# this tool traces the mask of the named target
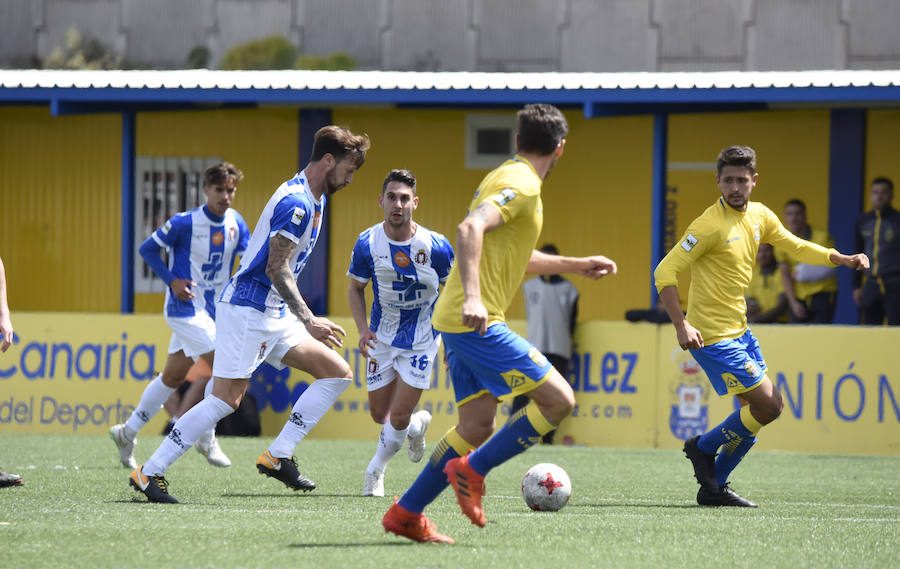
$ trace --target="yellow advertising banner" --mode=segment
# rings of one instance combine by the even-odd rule
[[[883,327],[756,325],[751,329],[759,341],[767,366],[767,375],[783,395],[784,409],[779,418],[760,432],[757,445],[758,449],[809,452],[855,453],[900,455],[900,328]],[[661,422],[655,447],[681,448],[683,439],[707,431],[740,406],[735,397],[720,398],[712,389],[704,373],[688,353],[680,350],[672,327],[662,327],[659,345],[659,377],[660,396],[656,414]]]
[[[554,440],[559,443],[567,439],[574,444],[626,447],[651,447],[654,443],[657,420],[655,416],[658,326],[646,323],[636,324],[625,322],[590,322],[578,326],[575,336],[575,351],[570,367],[569,379],[576,393],[576,406],[571,416],[562,422]]]
[[[13,315],[15,329],[14,344],[0,356],[0,432],[59,433],[105,433],[112,425],[125,421],[138,402],[147,382],[153,379],[164,364],[171,333],[162,316],[125,316],[113,314],[19,313]],[[156,434],[161,431],[168,417],[161,412],[146,428]]]
[[[16,338],[12,347],[0,357],[0,432],[101,434],[128,417],[146,386],[164,366],[170,333],[161,315],[74,314],[68,313],[15,313]],[[784,396],[783,416],[760,432],[758,448],[810,452],[900,454],[900,328],[761,325],[754,327],[768,365],[767,373]],[[672,327],[620,322],[590,322],[579,325],[569,378],[576,392],[576,409],[560,426],[555,441],[578,444],[642,448],[680,448],[683,439],[711,429],[738,407],[734,397],[719,398],[692,357],[678,347]],[[354,380],[310,435],[315,438],[374,440],[380,429],[370,418],[365,380],[365,359],[358,353],[356,328],[350,318],[334,319],[348,332],[342,352],[354,373]],[[295,401],[312,379],[304,373],[263,365],[253,377],[249,389],[259,408],[264,437],[279,433]],[[452,384],[439,356],[432,375],[432,388],[422,394],[421,407],[430,410],[434,417],[427,440],[435,443],[457,420]],[[158,434],[168,417],[161,411],[145,429]],[[509,401],[498,406],[498,426],[510,413]],[[525,321],[512,321],[511,328],[524,333]]]

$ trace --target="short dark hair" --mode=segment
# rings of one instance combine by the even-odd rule
[[[559,109],[552,105],[539,103],[527,105],[517,113],[517,122],[518,126],[517,139],[518,151],[535,153],[546,156],[553,153],[562,139],[568,134],[568,128],[567,121]]]
[[[382,188],[382,194],[384,194],[389,183],[392,182],[398,182],[407,186],[412,189],[414,196],[416,193],[416,178],[409,170],[401,169],[392,169],[387,175],[384,180]]]
[[[540,252],[552,255],[559,255],[559,250],[554,244],[548,243],[542,246],[539,250]]]
[[[792,198],[785,203],[785,210],[789,206],[794,205],[798,207],[805,213],[806,211],[806,207],[805,203],[801,200],[797,198]]]
[[[244,177],[243,173],[231,163],[226,162],[222,162],[208,167],[205,171],[203,181],[204,187],[209,187],[223,185],[231,178],[236,186]]]
[[[893,195],[894,185],[891,179],[886,177],[877,177],[872,181],[871,185],[880,184],[886,185],[891,193]]]
[[[749,169],[752,175],[756,170],[756,153],[752,148],[747,146],[734,145],[723,149],[718,155],[716,164],[717,174],[720,176],[724,167],[729,166],[734,166],[743,167]]]
[[[354,161],[357,168],[361,167],[365,161],[367,151],[370,147],[370,141],[366,135],[356,135],[344,127],[330,125],[320,129],[315,133],[311,161],[314,162],[319,160],[326,154],[331,154],[338,163],[346,158]]]

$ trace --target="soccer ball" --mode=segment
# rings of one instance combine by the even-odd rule
[[[525,474],[522,483],[522,492],[525,503],[533,510],[540,511],[556,511],[565,506],[571,495],[571,484],[567,473],[559,466],[549,463],[542,463],[534,466]]]

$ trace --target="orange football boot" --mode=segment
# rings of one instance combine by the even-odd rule
[[[447,543],[452,544],[456,542],[450,537],[438,532],[436,526],[423,514],[416,514],[402,507],[396,501],[383,517],[382,524],[386,532],[391,532],[414,541],[419,542]]]
[[[486,520],[482,506],[482,498],[485,493],[484,477],[472,469],[468,461],[471,452],[464,457],[452,459],[445,464],[444,471],[448,481],[453,487],[457,501],[463,513],[470,519],[472,523],[480,527],[485,527]]]

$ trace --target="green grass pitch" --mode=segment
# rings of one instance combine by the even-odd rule
[[[0,568],[91,568],[122,567],[146,569],[177,567],[363,568],[442,567],[457,569],[529,567],[557,569],[605,567],[701,568],[734,567],[760,568],[900,567],[900,457],[839,456],[752,452],[732,477],[732,486],[761,506],[757,509],[708,509],[695,505],[696,486],[689,463],[680,451],[538,446],[508,462],[488,475],[485,503],[488,525],[480,530],[459,513],[451,492],[446,490],[426,512],[441,531],[457,539],[456,545],[416,544],[384,532],[379,522],[394,495],[406,489],[420,470],[402,451],[387,468],[386,498],[360,498],[363,471],[374,449],[374,442],[307,440],[298,447],[298,464],[320,487],[310,494],[298,494],[255,472],[254,460],[271,439],[226,438],[220,442],[235,465],[226,469],[213,468],[193,449],[169,470],[170,492],[183,503],[175,505],[151,504],[127,486],[128,470],[120,466],[113,442],[102,436],[1,434],[0,469],[24,475],[26,486],[0,489]],[[520,498],[520,481],[527,469],[538,462],[554,462],[566,469],[573,482],[570,504],[558,513],[531,513]],[[136,458],[145,460],[162,439],[158,435],[139,436]]]

